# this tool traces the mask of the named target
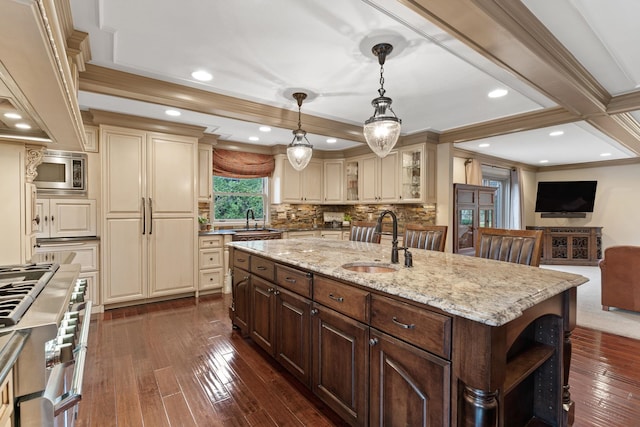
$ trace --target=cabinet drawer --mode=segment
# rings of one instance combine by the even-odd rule
[[[200,249],[199,254],[199,268],[201,269],[218,268],[223,266],[223,248],[214,248],[212,249]]]
[[[205,270],[199,271],[199,290],[207,290],[220,289],[223,287],[224,277],[223,269],[219,268],[219,269]]]
[[[236,250],[233,250],[233,266],[241,268],[247,271],[249,271],[250,260],[251,256],[247,253]]]
[[[82,272],[99,270],[98,251],[98,243],[93,243],[78,242],[80,243],[45,244],[35,250],[39,254],[38,261],[51,262],[59,262],[71,253],[76,253],[71,263],[76,264],[80,264]]]
[[[315,276],[313,282],[313,299],[318,302],[339,312],[349,316],[357,320],[367,323],[369,318],[369,292],[322,277]]]
[[[451,343],[451,318],[447,316],[417,308],[407,304],[377,295],[371,295],[371,326],[383,331],[442,357],[450,359]]]
[[[298,270],[280,265],[276,265],[276,283],[281,286],[308,298],[311,298],[312,275]]]
[[[199,248],[204,249],[206,248],[219,247],[221,248],[223,245],[223,236],[221,235],[216,235],[214,236],[200,236],[199,239]]]
[[[256,256],[252,256],[250,267],[250,272],[266,279],[270,281],[274,281],[275,273],[275,265],[272,261]]]

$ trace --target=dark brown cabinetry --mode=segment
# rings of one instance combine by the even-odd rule
[[[315,303],[312,319],[312,350],[313,372],[312,381],[314,393],[351,425],[367,426],[368,378],[368,344],[369,326],[319,304]]]
[[[477,236],[477,228],[482,227],[495,227],[495,196],[496,188],[463,184],[454,184],[454,245],[453,252],[468,255],[474,255]]]
[[[370,426],[449,426],[450,362],[376,330],[372,328],[370,332]]]
[[[543,230],[542,253],[541,264],[560,265],[588,265],[593,266],[597,265],[602,256],[602,227],[566,227],[554,226],[550,227],[542,226],[526,226],[530,230]]]
[[[234,266],[233,270],[232,289],[233,301],[230,310],[230,316],[232,320],[232,324],[239,330],[242,336],[248,335],[249,331],[250,301],[249,297],[250,287],[250,274],[245,270]]]

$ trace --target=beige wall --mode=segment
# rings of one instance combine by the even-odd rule
[[[618,166],[599,167],[571,170],[544,172],[537,172],[537,181],[572,180],[598,180],[594,210],[593,214],[588,212],[585,219],[557,219],[541,218],[539,213],[535,214],[535,225],[553,226],[603,226],[603,248],[616,245],[640,245],[640,224],[637,219],[640,208],[640,164]]]

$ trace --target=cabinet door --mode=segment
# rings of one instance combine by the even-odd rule
[[[308,299],[297,295],[282,288],[278,288],[279,295],[276,301],[276,358],[289,372],[306,385],[309,386],[311,377],[311,322],[310,315],[312,302]]]
[[[152,201],[152,212],[154,216],[169,216],[182,215],[195,216],[196,206],[195,178],[196,152],[196,145],[193,138],[155,134],[149,134],[149,146],[147,175],[150,182],[147,195]],[[196,232],[194,227],[192,234]]]
[[[378,158],[375,156],[367,156],[369,157],[362,158],[359,163],[360,164],[359,177],[361,184],[361,202],[377,202],[378,200],[377,177],[378,179],[377,171],[377,167]]]
[[[49,216],[49,199],[37,199],[35,206],[35,218],[38,218],[35,222],[36,226],[35,232],[37,238],[46,238],[50,237]]]
[[[304,203],[322,203],[323,199],[323,165],[321,161],[316,160],[312,160],[302,172],[302,183],[301,196]]]
[[[232,292],[232,322],[240,331],[242,336],[246,336],[249,331],[249,319],[250,317],[249,298],[251,278],[248,272],[236,267],[233,269]]]
[[[344,201],[343,194],[343,190],[345,186],[343,178],[344,164],[343,160],[326,160],[324,163],[324,197],[323,199],[324,203],[340,203]]]
[[[450,372],[450,362],[380,332],[371,328],[370,377],[370,426],[449,426]]]
[[[275,356],[275,330],[276,324],[275,308],[276,290],[275,285],[256,276],[252,276],[250,290],[250,303],[252,314],[250,325],[250,338],[271,355]]]
[[[368,415],[368,372],[369,368],[368,347],[369,330],[368,326],[336,312],[314,302],[314,315],[312,319],[312,389],[322,400],[348,422],[353,425],[367,425]]]
[[[105,233],[102,237],[103,247],[103,275],[104,281],[102,302],[105,304],[135,300],[146,297],[147,270],[146,265],[147,238],[142,233],[142,223],[139,218],[108,218],[105,222]]]
[[[425,199],[424,189],[425,161],[424,146],[421,145],[417,147],[405,148],[399,151],[400,180],[399,199],[403,202],[412,202],[416,203],[421,202]]]
[[[355,202],[359,200],[360,194],[359,166],[360,162],[357,160],[348,160],[345,165],[346,189],[346,198],[345,196],[347,202]]]
[[[97,236],[97,223],[96,201],[87,199],[51,199],[49,202],[49,219],[50,237],[66,237]]]
[[[286,157],[280,161],[282,161],[282,198],[283,202],[296,203],[300,203],[302,200],[301,187],[302,189],[301,182],[302,176],[301,172],[295,170],[291,165]]]
[[[153,297],[191,291],[195,290],[196,264],[196,250],[195,221],[193,217],[164,218],[154,217],[149,234],[149,295]]]
[[[398,152],[392,150],[386,157],[379,159],[378,174],[377,178],[378,188],[378,201],[383,202],[394,202],[398,200],[399,175],[398,170]]]
[[[199,144],[198,149],[198,200],[202,202],[211,202],[212,192],[212,177],[213,173],[212,160],[212,147],[207,144]]]

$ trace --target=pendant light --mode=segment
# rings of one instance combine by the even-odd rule
[[[377,90],[380,96],[372,100],[372,105],[374,108],[374,115],[365,121],[363,133],[367,143],[374,153],[382,158],[386,156],[395,145],[399,137],[401,128],[401,120],[396,116],[391,107],[392,99],[384,96],[385,92],[384,86],[383,67],[386,57],[393,49],[392,45],[387,43],[382,43],[375,45],[372,49],[372,53],[378,57],[378,61],[380,65],[380,88]],[[391,114],[386,113],[388,108]]]
[[[303,100],[307,98],[307,94],[299,92],[297,92],[292,95],[294,99],[296,99],[298,107],[298,128],[293,131],[294,137],[287,149],[287,156],[291,165],[295,170],[300,171],[306,167],[310,161],[312,156],[312,146],[306,137],[306,132],[301,127],[301,107]]]

